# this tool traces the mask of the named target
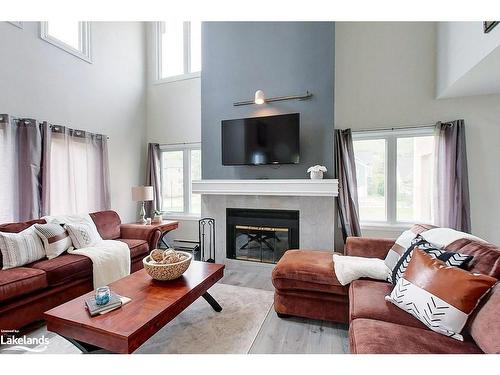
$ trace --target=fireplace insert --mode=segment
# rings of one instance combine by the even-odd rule
[[[277,263],[286,250],[299,247],[299,211],[286,210],[252,209],[247,209],[227,208],[226,213],[226,236],[227,258],[241,260],[266,263]]]

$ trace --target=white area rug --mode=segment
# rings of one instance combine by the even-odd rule
[[[200,298],[164,327],[140,347],[135,353],[148,354],[148,353],[177,354],[185,353],[200,354],[206,353],[221,354],[229,353],[242,354],[248,353],[273,303],[273,292],[224,284],[216,284],[208,291],[219,303],[223,309],[220,313],[215,312],[212,308],[204,299]],[[76,347],[63,338],[47,331],[44,326],[26,336],[33,337],[40,337],[44,335],[49,338],[50,342],[46,350],[40,352],[46,354],[68,354],[81,353]],[[14,353],[9,350],[2,350],[1,353]],[[42,349],[35,346],[36,350]]]

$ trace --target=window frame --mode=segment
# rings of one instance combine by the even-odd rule
[[[183,63],[184,73],[178,75],[166,77],[162,77],[162,40],[161,35],[162,21],[157,21],[153,23],[154,43],[154,48],[155,54],[154,59],[155,63],[154,76],[153,84],[160,84],[198,78],[201,76],[201,71],[191,72],[191,21],[183,21]]]
[[[88,63],[93,64],[92,52],[91,23],[86,21],[79,21],[80,30],[79,34],[80,38],[79,44],[81,45],[81,50],[77,49],[54,37],[49,34],[49,22],[45,21],[40,23],[40,38],[45,41],[74,56],[75,56],[87,62]]]
[[[171,151],[183,151],[183,212],[164,212],[163,215],[164,219],[200,220],[201,216],[201,213],[192,213],[192,204],[191,200],[192,196],[191,155],[191,151],[196,150],[201,150],[201,143],[187,143],[183,144],[172,144],[160,145],[160,153]],[[160,155],[160,175],[161,187],[163,188],[164,169],[163,160],[163,155]],[[161,193],[163,198],[163,190]]]
[[[408,229],[414,222],[400,221],[397,220],[397,138],[435,136],[434,127],[424,127],[401,129],[353,131],[352,134],[353,143],[359,140],[371,140],[384,139],[386,144],[385,155],[385,197],[386,221],[363,221],[360,217],[360,227],[367,229],[382,229],[387,228]]]

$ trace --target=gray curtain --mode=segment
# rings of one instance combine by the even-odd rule
[[[435,179],[436,192],[435,197],[435,221],[437,225],[454,229],[465,232],[470,232],[471,228],[470,219],[470,206],[467,161],[465,131],[464,119],[450,122],[438,122],[436,125],[436,156]]]
[[[45,216],[50,214],[50,158],[51,150],[52,132],[50,126],[47,122],[44,122],[40,125],[42,137],[42,147],[41,170],[41,216]]]
[[[346,238],[350,236],[361,237],[361,231],[359,221],[359,211],[357,191],[357,185],[355,161],[353,147],[352,134],[350,129],[342,130],[338,128],[335,132],[335,178],[337,178],[339,183],[339,193],[337,199],[337,208],[343,236],[345,242]]]
[[[1,154],[2,162],[0,168],[2,172],[3,185],[0,190],[0,200],[4,211],[0,215],[3,220],[26,221],[40,217],[41,174],[40,170],[42,142],[40,129],[36,121],[32,119],[23,119],[15,118],[6,114],[0,114]]]
[[[146,202],[145,203],[146,216],[153,217],[155,210],[161,210],[162,204],[161,187],[160,164],[160,149],[159,144],[155,143],[149,143],[148,146],[147,171],[146,172],[146,186],[153,186],[154,200]]]

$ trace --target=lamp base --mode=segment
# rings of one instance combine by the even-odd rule
[[[139,214],[139,223],[145,225],[147,222],[145,218],[146,213],[145,212],[145,202],[143,201],[142,200],[141,207]]]

